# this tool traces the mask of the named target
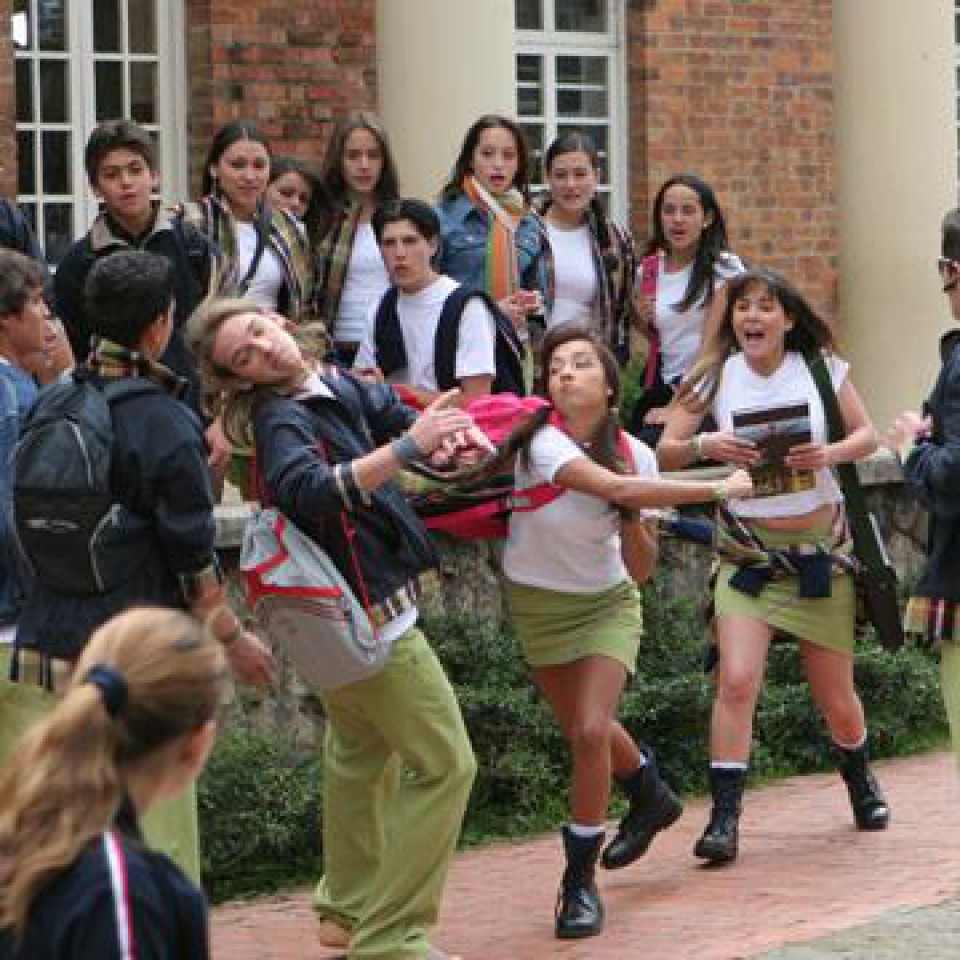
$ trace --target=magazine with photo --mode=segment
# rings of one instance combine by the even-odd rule
[[[750,468],[755,497],[777,496],[812,489],[816,484],[815,472],[811,469],[799,469],[788,467],[783,461],[790,448],[811,441],[811,432],[809,404],[804,401],[799,403],[734,411],[732,417],[735,436],[754,442],[761,454],[761,462]]]

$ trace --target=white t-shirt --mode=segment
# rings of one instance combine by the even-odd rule
[[[360,342],[363,338],[366,318],[372,304],[378,303],[391,284],[371,223],[362,223],[357,227],[345,277],[334,332],[335,340],[345,342]]]
[[[815,383],[801,353],[789,351],[780,366],[769,378],[752,371],[741,353],[733,354],[725,363],[713,408],[714,416],[720,430],[732,430],[734,411],[808,402],[810,411],[811,441],[817,443],[827,442],[827,425],[822,403]],[[787,494],[744,500],[732,500],[730,506],[732,511],[744,517],[786,517],[808,513],[825,504],[842,502],[842,493],[831,469],[824,468],[816,471],[816,485],[813,489]],[[847,378],[849,365],[836,355],[826,355],[825,360],[835,391],[839,389]]]
[[[276,311],[280,294],[285,281],[284,268],[277,254],[267,240],[255,274],[250,280],[245,296],[262,308]],[[235,273],[238,282],[244,279],[247,275],[257,248],[257,229],[252,223],[236,222],[237,254]]]
[[[660,337],[663,377],[667,383],[672,383],[685,375],[693,364],[701,348],[706,314],[706,302],[701,298],[700,302],[685,312],[679,312],[676,308],[684,299],[692,272],[692,262],[680,271],[667,272],[665,268],[665,258],[661,253],[657,281],[656,308],[654,322]],[[744,265],[736,254],[724,253],[719,257],[715,266],[715,291],[728,280],[744,271]]]
[[[440,314],[448,295],[460,285],[448,276],[440,276],[420,292],[411,295],[399,292],[397,310],[407,358],[407,368],[395,371],[388,379],[392,382],[402,383],[418,389],[434,391],[438,390],[434,360],[435,340]],[[461,317],[455,365],[455,375],[458,380],[472,376],[495,375],[495,320],[486,305],[477,297],[468,302]],[[363,338],[354,363],[355,368],[376,366],[375,330],[378,301],[369,309]]]
[[[548,327],[571,321],[587,324],[591,321],[593,304],[597,293],[597,278],[589,226],[583,225],[574,229],[559,228],[547,221],[546,227],[554,262],[555,288],[553,307],[547,318]]]
[[[554,500],[534,510],[513,512],[510,517],[509,532],[503,555],[503,571],[507,578],[517,583],[573,594],[599,593],[630,578],[621,556],[620,519],[615,507],[599,498],[573,490],[566,490]],[[557,428],[547,425],[536,433],[531,444],[529,467],[518,461],[515,470],[517,490],[552,482],[562,466],[586,455],[576,442]],[[653,478],[659,476],[655,456],[644,443],[630,435],[629,439],[637,475]]]

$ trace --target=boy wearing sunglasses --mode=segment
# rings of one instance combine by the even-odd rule
[[[937,265],[943,292],[947,296],[955,325],[940,341],[941,371],[921,413],[905,411],[897,417],[891,433],[892,441],[902,455],[905,481],[931,518],[925,567],[905,610],[904,627],[922,643],[932,646],[940,653],[942,690],[954,749],[960,756],[960,348],[960,207],[947,214],[942,224],[942,251]]]

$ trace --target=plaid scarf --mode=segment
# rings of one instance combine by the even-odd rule
[[[904,631],[916,637],[919,643],[934,650],[939,650],[945,644],[960,644],[960,604],[943,598],[912,596],[907,601],[903,619]]]
[[[283,271],[285,300],[282,311],[290,318],[299,322],[312,295],[312,272],[307,241],[293,217],[282,211],[271,210],[261,204],[253,222],[259,234],[264,235],[266,244],[279,259]],[[224,202],[218,196],[210,195],[197,202],[183,204],[181,210],[182,219],[195,225],[213,241],[220,253],[223,279],[218,292],[221,296],[245,296],[251,278],[239,276],[236,220]]]
[[[831,578],[832,574],[853,573],[858,569],[858,562],[852,552],[853,542],[843,509],[837,508],[831,522],[829,547],[814,543],[777,547],[767,545],[756,531],[728,509],[721,506],[718,511],[716,534],[716,547],[719,558],[733,563],[740,568],[729,581],[731,587],[750,596],[758,596],[769,581],[797,577],[799,598],[829,597],[831,593]]]
[[[126,347],[104,338],[95,338],[94,347],[85,364],[88,369],[102,379],[114,379],[140,377],[147,379],[161,387],[165,392],[178,399],[182,396],[189,384],[186,380],[178,376],[166,366],[140,352]]]
[[[316,253],[315,266],[316,283],[314,289],[313,303],[314,313],[325,325],[328,330],[336,334],[336,324],[341,299],[360,216],[360,205],[351,203],[344,207],[318,245]]]
[[[485,290],[496,303],[520,289],[520,271],[515,239],[517,229],[521,220],[528,210],[519,191],[513,190],[495,196],[485,189],[473,175],[467,173],[461,185],[464,192],[475,208],[486,216],[488,225],[485,271]]]
[[[633,323],[633,293],[637,267],[637,260],[632,238],[629,232],[609,217],[605,217],[607,244],[601,247],[598,216],[592,208],[587,213],[593,265],[598,281],[597,290],[591,310],[592,326],[621,362],[625,363],[629,357],[631,331]],[[548,242],[544,242],[545,301],[547,312],[551,312],[556,296],[556,266],[553,252]],[[538,213],[545,219],[551,200],[549,193],[538,203]],[[544,238],[549,235],[544,227]]]

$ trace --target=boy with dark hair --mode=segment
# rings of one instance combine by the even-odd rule
[[[174,328],[162,362],[191,383],[183,399],[199,413],[201,409],[201,394],[195,366],[181,331],[190,313],[215,288],[217,281],[217,256],[208,238],[194,226],[167,214],[152,197],[158,186],[154,141],[149,133],[130,121],[121,119],[104,122],[93,131],[86,145],[84,163],[89,182],[103,209],[86,235],[69,249],[55,274],[54,289],[56,311],[64,323],[77,360],[82,362],[89,352],[93,321],[83,299],[84,283],[93,265],[100,259],[121,250],[142,249],[164,257],[172,264],[175,288]]]
[[[376,212],[371,223],[393,286],[369,312],[365,335],[355,361],[354,368],[407,385],[426,404],[440,391],[460,387],[463,403],[477,396],[507,389],[522,393],[521,348],[511,324],[485,294],[465,289],[453,279],[436,273],[431,263],[438,249],[440,222],[433,208],[418,199],[402,199]]]
[[[922,412],[905,411],[896,419],[891,439],[902,455],[905,481],[930,516],[926,564],[906,606],[904,628],[940,654],[942,691],[954,750],[960,758],[960,509],[960,313],[960,207],[947,213],[942,224],[941,254],[937,267],[955,326],[940,338],[941,370]]]
[[[158,361],[165,355],[173,328],[174,268],[167,259],[141,251],[120,251],[95,263],[85,283],[85,308],[98,341],[86,365],[74,372],[74,379],[90,378],[102,386],[124,379],[133,388],[109,400],[113,432],[110,487],[119,520],[139,545],[120,584],[95,595],[69,594],[34,581],[27,597],[16,644],[56,660],[75,660],[91,632],[115,614],[134,606],[151,605],[190,610],[224,643],[227,658],[240,680],[265,687],[270,681],[272,655],[257,637],[247,631],[229,607],[214,548],[213,498],[200,419],[175,397],[183,381]],[[176,828],[180,864],[195,877],[198,871],[195,807],[180,808]]]

